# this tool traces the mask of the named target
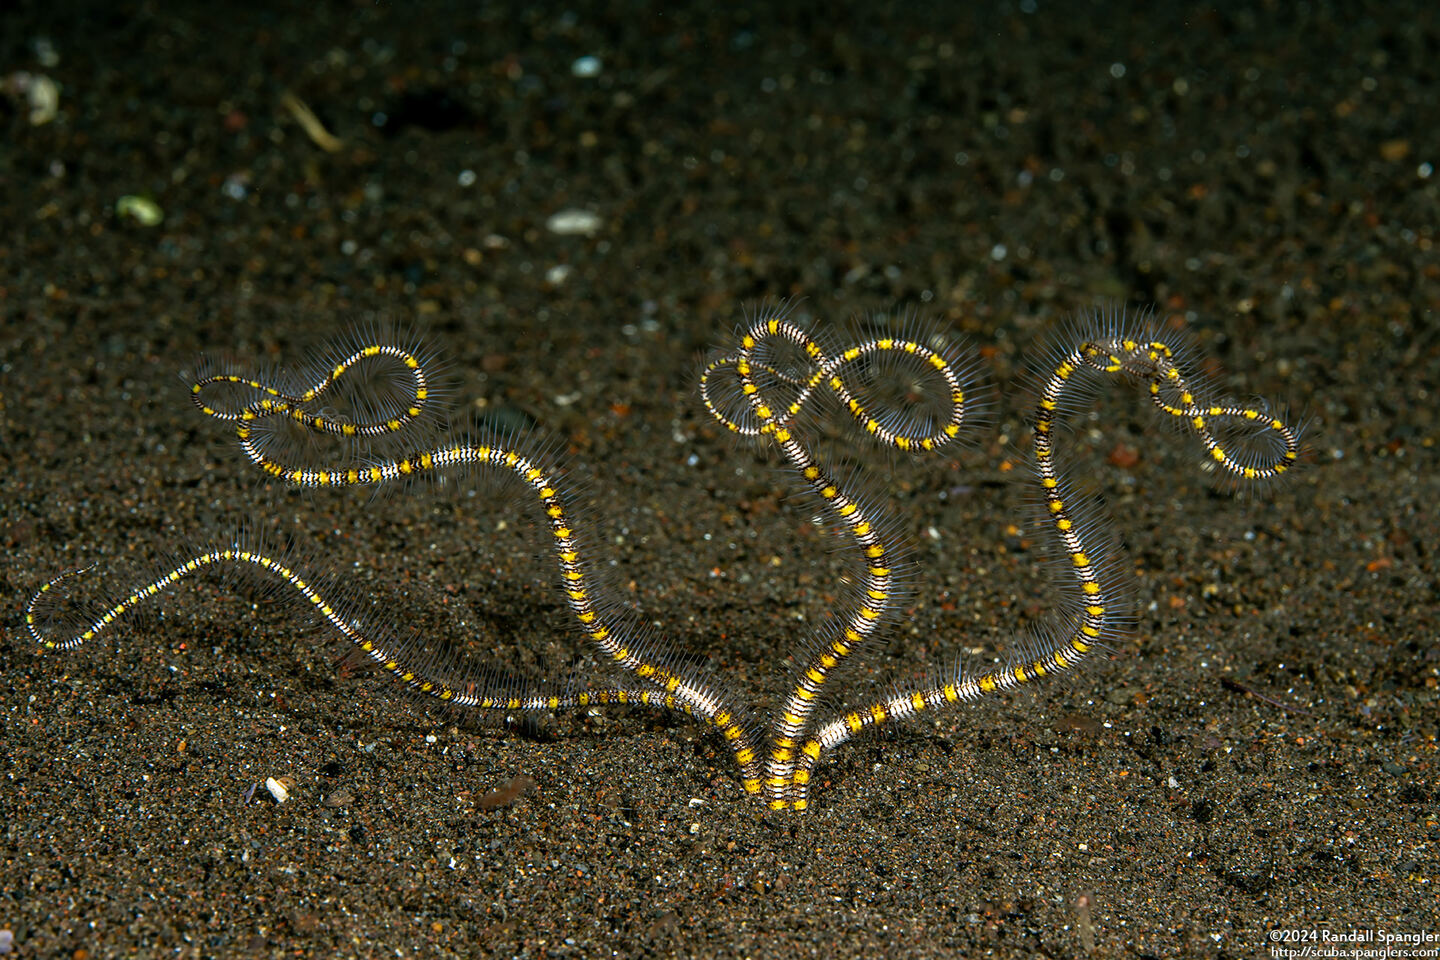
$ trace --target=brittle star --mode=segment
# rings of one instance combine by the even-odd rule
[[[871,335],[846,348],[827,348],[827,333],[803,328],[781,304],[751,316],[734,347],[706,364],[699,380],[704,406],[719,423],[741,436],[774,446],[848,537],[863,565],[850,605],[797,646],[798,675],[768,723],[720,674],[682,658],[668,641],[654,636],[596,577],[594,550],[576,524],[565,476],[549,448],[529,434],[488,431],[392,457],[337,468],[304,466],[274,452],[274,420],[355,442],[402,438],[430,413],[433,399],[426,359],[419,347],[365,341],[333,353],[322,374],[287,387],[223,369],[197,375],[190,392],[203,413],[236,424],[236,440],[250,461],[267,475],[297,487],[380,486],[407,478],[465,469],[500,471],[521,479],[546,521],[562,594],[575,624],[620,678],[589,677],[581,684],[528,684],[476,670],[451,669],[348,590],[307,573],[287,552],[241,535],[193,555],[86,617],[73,635],[55,640],[43,621],[56,587],[85,571],[65,572],[43,585],[27,605],[27,626],[45,649],[73,650],[189,575],[216,565],[245,569],[286,587],[369,659],[414,691],[456,708],[516,713],[611,703],[643,704],[686,713],[714,727],[733,754],[745,790],[774,810],[808,808],[811,777],[821,757],[862,732],[929,711],[994,695],[1073,668],[1123,635],[1133,613],[1118,557],[1109,553],[1106,518],[1082,504],[1055,461],[1055,434],[1067,416],[1088,407],[1094,389],[1107,378],[1122,377],[1144,384],[1155,407],[1201,440],[1210,467],[1237,483],[1278,478],[1298,462],[1302,431],[1264,409],[1208,399],[1181,366],[1178,339],[1147,316],[1102,309],[1077,321],[1038,369],[1031,462],[1045,523],[1066,562],[1060,602],[1047,627],[1037,628],[1005,665],[971,674],[957,662],[871,702],[825,714],[816,708],[838,666],[873,647],[899,615],[901,589],[912,571],[893,521],[875,499],[861,495],[807,447],[806,428],[821,397],[833,397],[865,435],[884,446],[917,456],[942,453],[957,442],[976,415],[974,364],[952,348],[916,335]],[[324,416],[313,410],[341,378],[368,361],[391,362],[404,370],[405,400],[355,420]],[[939,387],[944,412],[925,415],[871,405],[851,376],[884,358],[914,365],[918,376]],[[205,392],[225,384],[259,396],[233,410],[207,404]],[[1222,438],[1237,423],[1243,432]]]

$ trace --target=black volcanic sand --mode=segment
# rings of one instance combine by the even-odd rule
[[[951,21],[827,5],[524,13],[469,5],[233,4],[223,13],[126,2],[79,6],[25,1],[4,14],[1,71],[46,74],[60,85],[60,114],[41,127],[6,100],[0,151],[3,590],[0,919],[18,957],[653,956],[1266,956],[1272,930],[1438,932],[1436,424],[1440,25],[1429,5],[1275,5],[1163,17],[1026,2]],[[1276,489],[1238,502],[1208,486],[1190,442],[1159,425],[1139,391],[1112,390],[1065,450],[1076,476],[1094,477],[1137,575],[1136,637],[1067,685],[930,718],[847,746],[820,769],[811,813],[769,816],[744,795],[718,737],[675,717],[615,708],[503,729],[410,707],[283,606],[212,580],[179,588],[151,617],[71,655],[40,655],[22,626],[25,600],[46,577],[84,563],[144,573],[171,552],[247,524],[294,540],[393,617],[506,669],[563,674],[578,647],[541,555],[545,536],[513,497],[417,489],[378,499],[266,487],[192,408],[175,374],[206,348],[266,366],[300,362],[356,323],[418,323],[450,362],[457,413],[544,427],[566,448],[620,593],[672,638],[769,703],[788,652],[843,595],[849,559],[774,465],[710,423],[694,395],[698,357],[763,296],[803,297],[799,313],[829,322],[916,307],[978,347],[995,382],[1009,384],[1029,347],[1073,313],[1106,298],[1152,303],[1196,341],[1225,392],[1274,399],[1315,420],[1310,466]],[[1025,518],[1021,398],[1005,386],[992,431],[949,463],[879,455],[830,421],[832,452],[859,466],[915,545],[914,600],[872,676],[908,677],[961,652],[983,664],[1050,606],[1041,543]],[[289,90],[343,143],[326,153],[283,105]],[[552,233],[546,218],[573,207],[599,215],[593,236]],[[124,194],[153,198],[164,220],[150,227],[114,212]],[[289,777],[289,801],[276,804],[265,779]],[[598,77],[571,74],[583,55],[601,59]]]

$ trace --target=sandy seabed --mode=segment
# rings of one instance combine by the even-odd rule
[[[1437,14],[1424,4],[1262,4],[1226,12],[1020,2],[942,18],[893,7],[585,4],[539,12],[471,4],[77,4],[21,2],[4,16],[1,100],[0,583],[10,601],[0,640],[0,924],[16,957],[576,956],[1261,957],[1309,932],[1435,933],[1440,807],[1436,786],[1437,264]],[[41,655],[23,627],[26,600],[57,571],[96,562],[112,583],[244,524],[287,538],[392,615],[507,671],[563,672],[580,648],[540,553],[544,538],[513,498],[422,488],[379,499],[259,484],[175,378],[203,350],[270,367],[307,362],[326,341],[367,324],[418,325],[448,363],[457,415],[541,426],[563,446],[621,596],[761,703],[776,697],[790,652],[842,595],[849,557],[796,499],[776,460],[737,445],[707,418],[694,393],[700,356],[764,297],[797,297],[799,315],[832,324],[914,308],[979,351],[998,396],[993,429],[952,460],[911,463],[828,431],[914,545],[913,601],[867,676],[907,678],[960,653],[985,664],[1049,607],[1049,585],[1017,461],[1027,412],[1012,384],[1033,344],[1097,301],[1147,303],[1197,345],[1201,371],[1244,402],[1264,396],[1313,421],[1307,465],[1286,483],[1238,501],[1210,488],[1188,441],[1160,427],[1139,392],[1108,392],[1065,448],[1075,476],[1094,479],[1136,576],[1135,637],[1066,684],[913,723],[848,745],[820,767],[810,813],[772,816],[744,794],[719,738],[676,717],[612,708],[502,729],[397,703],[379,674],[339,663],[322,632],[220,582],[180,587],[149,616],[71,655]],[[491,793],[524,777],[535,784],[500,805]],[[262,783],[289,784],[281,805]]]

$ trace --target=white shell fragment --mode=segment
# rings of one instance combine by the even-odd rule
[[[59,86],[50,78],[42,74],[33,74],[27,71],[17,71],[0,78],[0,94],[26,108],[31,126],[39,126],[51,122],[58,115],[59,101]]]
[[[124,195],[117,200],[114,207],[116,215],[123,219],[131,219],[142,225],[148,227],[157,225],[163,221],[164,215],[163,210],[151,199],[135,195]]]
[[[289,792],[286,786],[278,780],[274,778],[267,778],[264,785],[274,798],[277,803],[283,803],[289,798]]]
[[[48,123],[54,119],[58,113],[59,101],[59,88],[55,81],[44,75],[36,75],[27,89],[27,101],[29,108],[28,120],[31,125],[36,126]]]
[[[562,235],[594,235],[601,225],[601,219],[598,214],[584,209],[572,208],[557,212],[548,218],[546,225],[551,232]]]

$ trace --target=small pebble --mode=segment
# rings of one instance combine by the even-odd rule
[[[591,236],[595,234],[601,225],[601,218],[594,212],[576,208],[572,208],[557,212],[548,218],[546,225],[551,232],[562,235],[582,235]]]
[[[154,201],[147,198],[135,195],[126,195],[119,198],[115,204],[115,211],[117,216],[123,219],[132,219],[141,225],[146,227],[155,226],[162,222],[164,217],[163,211]]]
[[[53,120],[58,114],[59,88],[55,81],[42,74],[32,74],[27,71],[17,71],[0,79],[0,93],[17,101],[22,101],[28,112],[29,123],[33,126],[43,125]]]
[[[40,75],[35,77],[27,93],[27,101],[29,108],[28,120],[31,125],[38,126],[51,122],[58,114],[59,96],[59,86],[47,76]]]
[[[599,58],[592,55],[588,55],[575,59],[571,65],[571,72],[573,76],[581,78],[592,78],[597,76],[601,73],[603,66],[602,62]]]
[[[60,64],[60,56],[54,42],[47,36],[37,36],[31,41],[31,46],[40,65],[48,69],[52,69]]]

